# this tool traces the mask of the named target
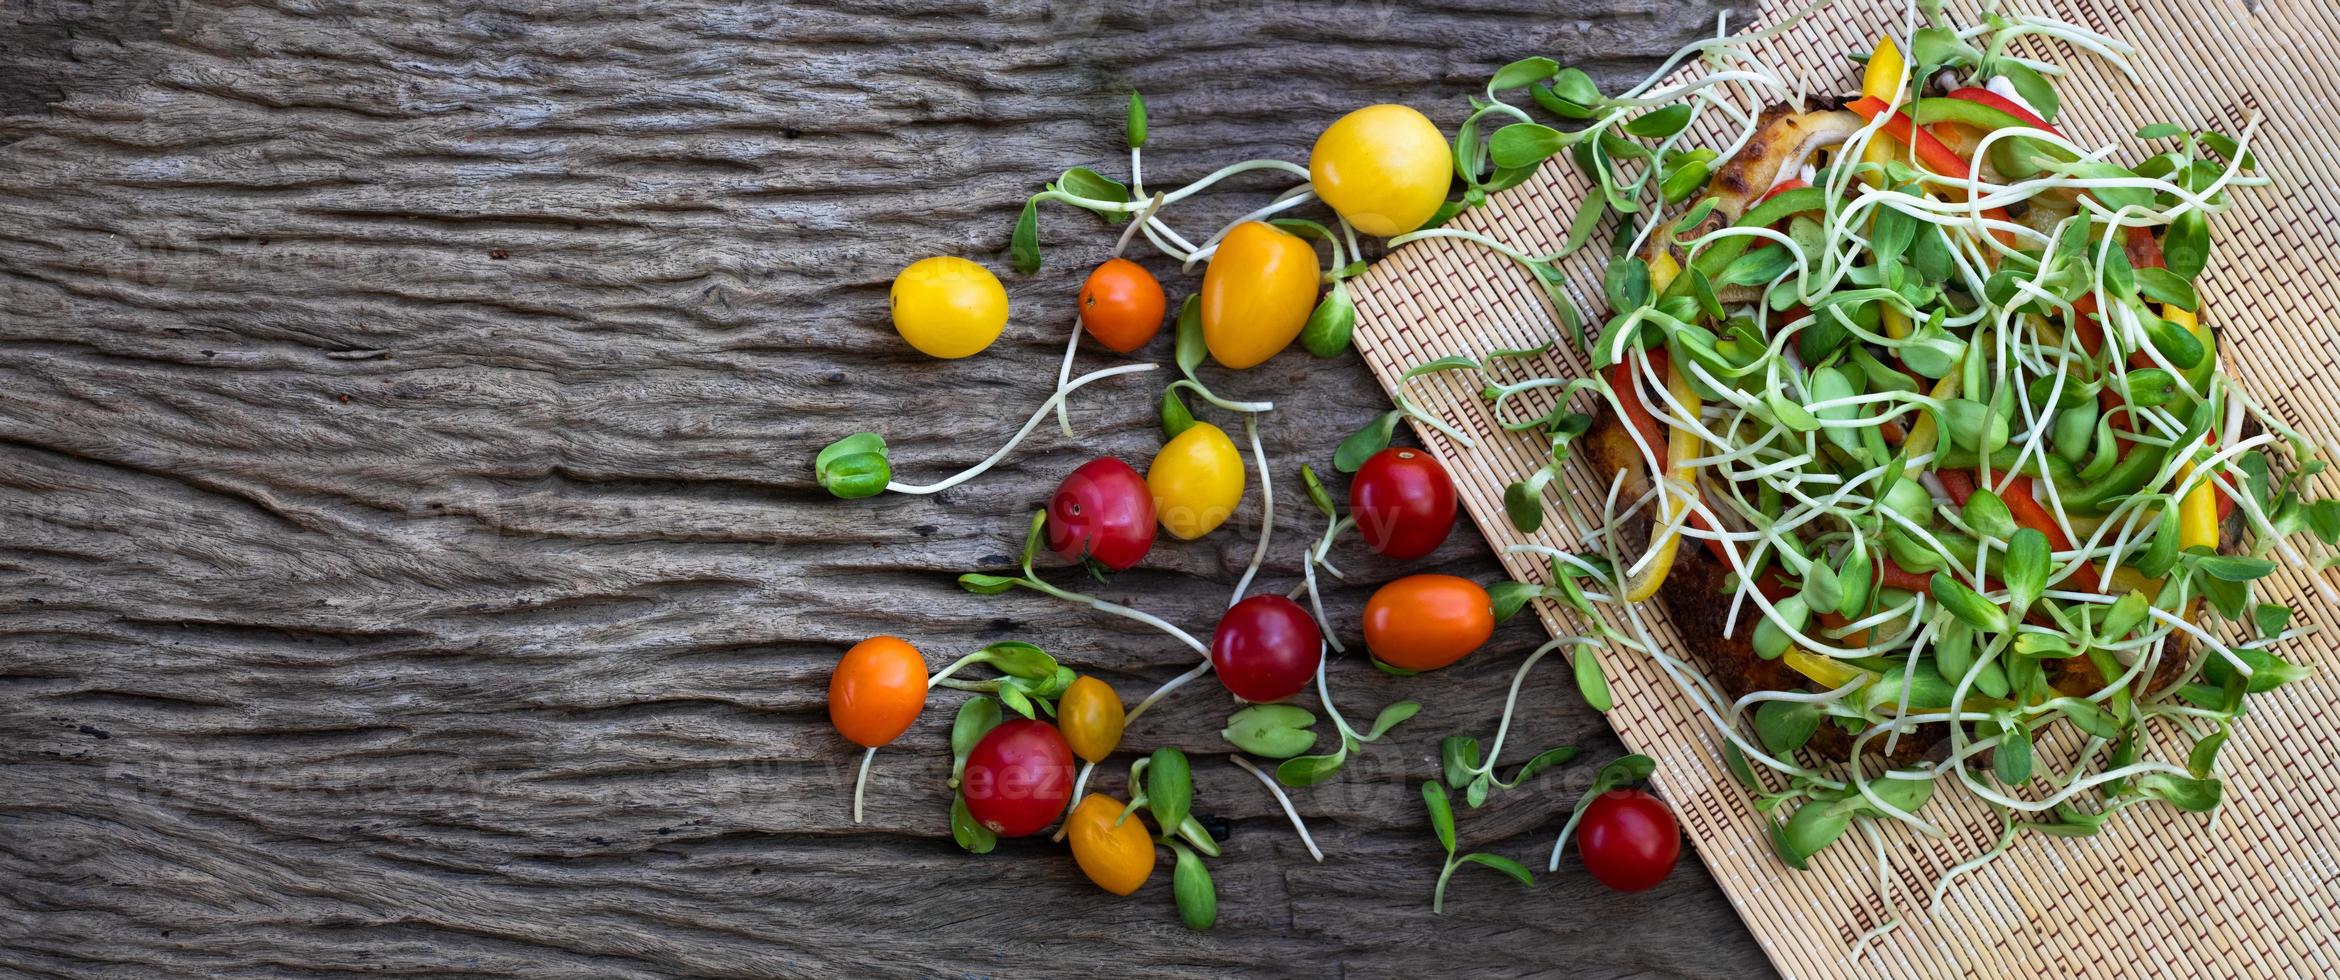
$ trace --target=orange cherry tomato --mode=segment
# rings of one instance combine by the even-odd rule
[[[1447,666],[1480,647],[1491,637],[1495,624],[1491,600],[1484,589],[1467,579],[1441,574],[1420,574],[1397,579],[1383,586],[1368,601],[1364,615],[1364,631],[1368,648],[1375,657],[1388,665],[1410,670],[1429,670]]]
[[[1094,677],[1082,675],[1069,685],[1058,701],[1058,726],[1074,754],[1091,763],[1101,763],[1117,746],[1123,734],[1126,716],[1122,702],[1112,687]]]
[[[921,714],[928,693],[926,665],[920,652],[906,641],[890,636],[877,636],[851,647],[837,665],[831,679],[828,702],[831,720],[840,733],[857,744],[873,748],[889,743],[901,735]]]
[[[1123,803],[1103,794],[1092,794],[1083,799],[1067,820],[1067,835],[1076,861],[1083,873],[1104,890],[1124,897],[1138,890],[1150,876],[1156,861],[1155,844],[1138,814],[1132,814],[1117,827],[1113,824],[1124,808]]]
[[[1240,370],[1262,363],[1289,345],[1302,331],[1317,302],[1320,272],[1316,253],[1307,241],[1264,222],[1252,221],[1237,226],[1221,240],[1207,266],[1201,292],[1200,314],[1206,347],[1214,359],[1227,368]]]
[[[1079,292],[1080,319],[1084,328],[1103,345],[1118,353],[1131,353],[1148,343],[1162,328],[1166,310],[1166,298],[1160,283],[1143,267],[1127,259],[1116,257],[1105,261],[1090,274]]]

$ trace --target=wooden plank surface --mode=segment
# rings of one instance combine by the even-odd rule
[[[1224,695],[1199,685],[1146,718],[1129,742],[1196,753],[1199,809],[1230,829],[1218,930],[1191,935],[1170,912],[1166,873],[1122,902],[1087,886],[1060,850],[1034,840],[967,857],[946,836],[946,693],[878,768],[865,826],[846,820],[852,756],[821,708],[828,669],[845,645],[878,631],[911,637],[935,663],[999,638],[1034,641],[1136,696],[1187,665],[1187,652],[1153,633],[1031,595],[966,596],[951,576],[1008,564],[1026,515],[1063,473],[1092,454],[1149,455],[1156,379],[1101,382],[1075,402],[1076,440],[1045,431],[1008,466],[940,497],[834,502],[810,482],[811,453],[856,428],[884,430],[905,477],[940,476],[983,456],[1047,391],[1076,279],[1112,238],[1094,219],[1047,214],[1048,268],[1007,280],[1018,316],[992,352],[951,364],[911,356],[884,323],[885,283],[915,256],[963,253],[1004,272],[1006,235],[1022,196],[1069,164],[1120,172],[1119,100],[1134,84],[1155,107],[1148,171],[1161,183],[1251,155],[1301,159],[1317,128],[1353,105],[1403,99],[1451,128],[1469,91],[1503,60],[1547,52],[1619,81],[1715,22],[1713,6],[1657,0],[1299,3],[349,4],[17,1],[0,11],[0,972],[47,976],[423,974],[1026,975],[1141,969],[1148,975],[1749,975],[1768,966],[1697,861],[1648,895],[1614,897],[1573,872],[1522,890],[1489,874],[1458,874],[1443,920],[1427,912],[1438,859],[1415,794],[1445,733],[1490,735],[1513,664],[1540,634],[1523,623],[1465,666],[1403,682],[1343,660],[1333,682],[1351,715],[1409,696],[1428,707],[1335,783],[1296,794],[1329,856],[1311,864],[1259,785],[1223,760]],[[1313,525],[1291,477],[1385,403],[1361,364],[1290,357],[1218,385],[1287,402],[1263,433],[1285,493],[1265,586],[1288,588]],[[1513,745],[1582,744],[1584,758],[1461,818],[1465,843],[1538,863],[1567,805],[1619,746],[1556,671],[1529,679]],[[1104,591],[1202,631],[1251,552],[1249,531],[1164,547]],[[1467,526],[1428,564],[1485,581],[1498,567]],[[1265,181],[1198,208],[1185,223],[1209,227],[1278,189]],[[1338,561],[1363,583],[1400,571],[1352,548]],[[1337,587],[1332,614],[1353,622],[1368,587]],[[1199,280],[1154,262],[1175,295]]]

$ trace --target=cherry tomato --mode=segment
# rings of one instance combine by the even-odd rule
[[[1155,535],[1156,513],[1154,498],[1146,480],[1120,459],[1102,456],[1077,468],[1059,484],[1046,509],[1045,540],[1049,550],[1075,564],[1090,559],[1112,571],[1123,571],[1137,564],[1150,550]]]
[[[1445,468],[1424,450],[1393,447],[1372,455],[1357,471],[1350,488],[1350,508],[1362,537],[1372,550],[1389,557],[1408,561],[1431,554],[1450,534],[1458,507],[1455,487]]]
[[[1453,164],[1449,145],[1434,123],[1417,111],[1404,105],[1385,104],[1365,107],[1342,117],[1322,133],[1310,153],[1310,176],[1317,195],[1359,230],[1375,236],[1390,237],[1417,230],[1443,205],[1452,180]]]
[[[946,359],[964,358],[984,349],[997,339],[1008,320],[1008,300],[1002,284],[987,268],[966,259],[950,256],[924,258],[903,269],[894,279],[889,297],[892,321],[899,334],[915,348],[931,356]]]
[[[1123,897],[1133,893],[1148,880],[1156,862],[1155,844],[1138,815],[1133,813],[1116,828],[1115,821],[1123,811],[1124,803],[1102,794],[1090,794],[1079,803],[1067,820],[1067,835],[1077,864],[1088,878],[1105,890]]]
[[[1397,579],[1381,587],[1368,601],[1364,615],[1364,633],[1369,651],[1385,664],[1410,670],[1429,670],[1447,666],[1483,645],[1491,636],[1495,625],[1491,599],[1482,587],[1466,579],[1442,574],[1418,574]]]
[[[1126,719],[1124,707],[1118,695],[1110,685],[1093,677],[1081,676],[1067,687],[1057,703],[1058,726],[1073,753],[1090,763],[1100,763],[1113,752],[1122,736]]]
[[[1201,318],[1206,348],[1218,363],[1234,370],[1261,364],[1290,344],[1300,334],[1317,301],[1320,269],[1314,248],[1305,240],[1262,222],[1254,221],[1237,226],[1221,240],[1207,265],[1201,292]]]
[[[1322,657],[1321,634],[1315,622],[1300,605],[1280,595],[1256,595],[1235,604],[1223,615],[1213,634],[1210,655],[1221,684],[1238,697],[1251,702],[1273,702],[1296,695],[1310,683]]]
[[[1145,481],[1161,526],[1179,539],[1192,541],[1221,526],[1232,515],[1244,492],[1247,474],[1233,442],[1220,428],[1208,423],[1197,423],[1163,446],[1150,465]]]
[[[1069,800],[1074,774],[1071,750],[1055,726],[1037,720],[1013,718],[993,728],[970,750],[962,773],[961,790],[971,816],[995,834],[1005,837],[1027,836],[1042,831],[1063,812]]]
[[[840,733],[857,744],[872,748],[888,744],[902,734],[921,713],[928,693],[926,665],[920,652],[904,640],[887,635],[867,639],[848,650],[833,672],[828,695],[829,716]]]
[[[1618,789],[1596,798],[1587,808],[1577,830],[1577,843],[1585,868],[1599,881],[1616,891],[1641,892],[1656,886],[1671,872],[1679,858],[1681,838],[1676,819],[1664,802],[1639,789]]]
[[[1163,325],[1166,309],[1166,299],[1162,287],[1150,273],[1135,262],[1115,256],[1096,268],[1085,281],[1079,293],[1080,320],[1084,328],[1103,345],[1116,352],[1127,354],[1143,346],[1157,334]]]

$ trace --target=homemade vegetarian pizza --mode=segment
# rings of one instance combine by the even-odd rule
[[[2117,811],[2152,800],[2204,812],[2220,803],[2216,759],[2247,699],[2306,673],[2275,651],[2292,632],[2289,607],[2257,601],[2255,583],[2285,565],[2309,570],[2317,589],[2340,534],[2340,502],[2309,499],[2308,480],[2323,468],[2314,440],[2283,425],[2220,370],[2215,299],[2197,285],[2214,258],[2210,225],[2241,189],[2257,185],[2248,139],[2155,124],[2122,148],[2075,143],[2057,125],[2087,107],[2061,105],[2052,78],[2067,68],[2010,54],[2015,37],[2046,34],[2126,69],[2127,46],[2069,23],[1992,15],[1970,27],[1914,10],[1910,30],[1859,53],[1859,92],[1782,98],[1736,116],[1737,142],[1715,150],[1678,146],[1694,112],[1727,110],[1707,90],[1758,71],[1723,44],[1702,51],[1712,72],[1687,84],[1605,98],[1557,78],[1534,94],[1594,123],[1536,149],[1568,152],[1596,183],[1585,208],[1624,216],[1604,287],[1613,317],[1583,338],[1599,376],[1490,384],[1499,418],[1539,386],[1592,398],[1505,426],[1551,436],[1554,464],[1509,488],[1512,521],[1534,531],[1555,496],[1592,549],[1551,553],[1557,590],[1606,641],[1655,657],[1727,737],[1730,765],[1772,816],[1775,848],[1794,867],[1866,820],[1902,820],[1932,830],[1919,813],[1939,781],[1956,782],[2004,814],[2002,850],[2023,830],[2086,837]],[[1607,495],[1591,502],[1545,491],[1573,455],[1600,473]],[[1641,623],[1647,602],[1664,606],[1696,662],[1668,657]]]

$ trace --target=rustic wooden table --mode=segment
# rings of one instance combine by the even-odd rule
[[[1442,919],[1428,910],[1439,857],[1416,794],[1446,733],[1491,734],[1517,655],[1540,638],[1520,625],[1463,666],[1405,682],[1342,660],[1333,681],[1352,715],[1410,696],[1427,708],[1333,783],[1294,795],[1328,854],[1313,864],[1261,786],[1225,760],[1223,693],[1197,684],[1136,725],[1126,746],[1176,745],[1195,756],[1200,809],[1229,829],[1217,930],[1190,934],[1174,918],[1165,873],[1128,901],[1089,887],[1059,849],[1034,839],[971,858],[946,835],[948,691],[879,765],[865,825],[846,816],[853,752],[826,723],[824,682],[841,649],[874,632],[909,636],[936,661],[1002,638],[1029,639],[1136,696],[1190,662],[1163,636],[1029,593],[971,597],[952,576],[1009,564],[1028,512],[1072,465],[1096,453],[1148,458],[1158,377],[1101,382],[1076,400],[1076,440],[1047,431],[989,476],[938,497],[832,501],[809,478],[813,451],[856,428],[884,430],[906,477],[942,476],[983,456],[1049,389],[1077,275],[1110,247],[1111,230],[1068,211],[1046,215],[1047,268],[1008,279],[1017,321],[988,354],[951,364],[915,357],[885,324],[886,283],[912,257],[960,253],[1007,273],[1006,238],[1021,197],[1069,164],[1120,171],[1120,101],[1135,85],[1154,107],[1149,170],[1160,183],[1251,155],[1301,159],[1319,127],[1354,105],[1401,99],[1452,127],[1470,90],[1504,60],[1547,52],[1620,82],[1716,21],[1704,0],[916,4],[892,0],[776,6],[582,2],[451,5],[23,0],[0,9],[0,844],[0,971],[55,975],[434,973],[527,974],[1749,975],[1769,968],[1696,860],[1651,894],[1611,895],[1574,870],[1520,887],[1482,871],[1458,875]],[[1386,403],[1358,363],[1289,356],[1219,386],[1284,400],[1264,432],[1284,495],[1265,584],[1288,588],[1315,523],[1291,477]],[[1539,864],[1568,803],[1619,745],[1557,670],[1528,680],[1512,755],[1572,742],[1584,757],[1461,817],[1465,843]],[[1248,531],[1164,547],[1103,591],[1205,630],[1253,547]],[[1427,565],[1486,580],[1496,565],[1467,525]],[[1276,189],[1262,181],[1202,208],[1222,221]],[[1339,560],[1363,583],[1398,572],[1353,548]],[[1332,615],[1352,622],[1368,591],[1354,584],[1331,595]],[[1198,281],[1155,263],[1175,296]]]

